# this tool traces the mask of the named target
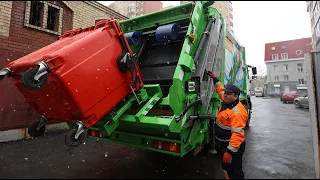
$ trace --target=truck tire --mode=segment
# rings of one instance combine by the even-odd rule
[[[248,112],[248,118],[246,123],[246,127],[249,127],[250,125],[251,115],[252,103],[250,97],[248,97],[247,105],[245,106]]]
[[[250,126],[251,114],[251,108],[249,108],[248,111],[248,119],[246,123],[246,127],[249,127]]]

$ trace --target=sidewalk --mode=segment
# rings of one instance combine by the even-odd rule
[[[28,128],[21,128],[19,129],[15,129],[3,131],[0,131],[0,142],[6,142],[19,140],[24,139],[29,139],[33,138],[29,136],[28,132]],[[48,133],[63,130],[68,130],[69,128],[67,124],[65,123],[57,123],[55,124],[50,124],[46,125],[46,132],[44,133]]]

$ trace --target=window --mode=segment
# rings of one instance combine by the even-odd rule
[[[274,46],[270,48],[272,49],[270,50],[275,50],[275,46]]]
[[[299,79],[299,84],[304,84],[304,79]]]
[[[275,76],[275,82],[278,82],[279,80],[279,76]]]
[[[136,7],[136,3],[134,2],[130,2],[129,5],[129,7]]]
[[[29,20],[29,24],[40,27],[42,27],[42,16],[44,9],[44,4],[42,2],[36,1],[31,1],[30,13]]]
[[[272,54],[272,60],[278,60],[278,54]]]
[[[297,64],[298,70],[298,72],[301,72],[299,73],[303,72],[303,66],[300,62],[300,64]]]
[[[141,13],[143,10],[143,8],[140,8]]]
[[[296,53],[298,55],[299,55],[303,52],[301,50],[297,50]]]
[[[57,35],[61,35],[62,29],[62,24],[63,8],[60,7],[53,4],[49,3],[51,1],[26,1],[24,22],[24,26],[29,28],[33,28],[38,30]]]
[[[274,65],[274,71],[280,71],[278,69],[278,65]]]
[[[282,49],[286,49],[286,45],[282,45]]]
[[[306,44],[305,42],[306,46],[311,46],[313,44],[311,42],[307,42]]]
[[[226,20],[228,20],[228,16],[226,16]]]
[[[288,59],[288,53],[282,53],[281,55],[282,59]]]
[[[54,7],[50,6],[48,8],[47,26],[47,29],[54,31],[57,31],[58,29],[59,11],[60,10]]]
[[[289,79],[288,75],[284,75],[284,81],[289,81]]]
[[[283,69],[284,71],[288,71],[288,64],[286,64],[282,67],[285,67]]]

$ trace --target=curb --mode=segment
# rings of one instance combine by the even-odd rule
[[[20,129],[15,129],[3,131],[0,131],[0,142],[7,142],[19,140],[24,139],[29,139],[33,138],[28,134],[28,128],[18,128]],[[50,124],[46,125],[46,129],[45,133],[47,133],[64,130],[68,130],[69,128],[70,127],[66,124],[68,123],[58,123],[54,124]]]

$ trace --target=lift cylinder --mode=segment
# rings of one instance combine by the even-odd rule
[[[180,30],[180,26],[178,24],[174,23],[175,24],[170,24],[158,27],[156,31],[156,38],[157,42],[166,42],[170,40],[175,40],[178,36],[178,34]]]
[[[141,44],[140,43],[141,41],[142,31],[133,31],[135,32],[126,33],[125,36],[130,46],[135,45]]]

